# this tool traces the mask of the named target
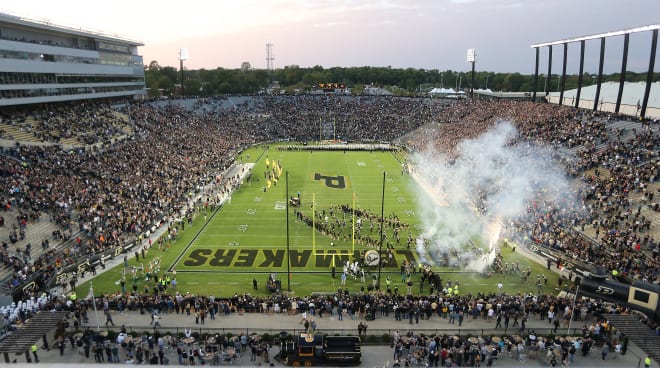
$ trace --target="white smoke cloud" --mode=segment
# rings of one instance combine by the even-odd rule
[[[464,140],[457,146],[456,157],[452,160],[430,149],[414,155],[415,176],[422,189],[419,211],[423,220],[424,232],[417,244],[423,262],[442,265],[469,267],[474,270],[483,270],[494,257],[501,225],[526,215],[528,203],[542,195],[543,200],[553,201],[571,193],[568,181],[563,170],[552,160],[554,152],[549,148],[526,142],[516,142],[517,131],[510,122],[500,121],[492,129],[475,139]],[[487,245],[486,249],[481,249],[480,244]],[[424,258],[427,251],[431,259]]]

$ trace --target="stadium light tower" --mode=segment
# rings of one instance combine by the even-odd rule
[[[470,94],[470,98],[474,97],[473,93],[475,81],[475,70],[476,54],[475,49],[468,49],[467,52],[467,62],[471,63],[471,77]]]
[[[186,98],[185,97],[184,84],[184,70],[183,61],[188,59],[188,49],[186,48],[180,48],[179,55],[180,64],[181,82],[181,91],[182,97]]]
[[[270,42],[266,44],[266,52],[267,70],[271,75],[271,83],[274,83],[274,58],[272,52],[272,48],[274,45]]]

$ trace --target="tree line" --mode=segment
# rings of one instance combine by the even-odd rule
[[[265,91],[273,86],[273,82],[277,81],[277,89],[290,93],[298,92],[306,93],[320,84],[333,83],[343,83],[355,93],[359,93],[368,85],[387,89],[397,95],[418,95],[426,93],[435,87],[452,88],[456,90],[466,90],[470,88],[471,72],[449,70],[381,67],[337,67],[325,68],[318,66],[305,68],[294,65],[276,69],[272,73],[268,70],[247,68],[228,69],[224,68],[191,70],[184,69],[183,76],[185,94],[205,97],[229,94],[256,94]],[[484,71],[476,71],[474,88],[508,92],[528,92],[534,90],[534,76],[517,73],[499,73]],[[173,96],[180,92],[177,86],[181,84],[182,71],[170,66],[160,66],[157,61],[151,61],[145,68],[145,82],[150,96]],[[539,75],[537,91],[543,91],[546,87],[550,92],[559,90],[559,75],[554,73],[547,82],[544,75]],[[627,71],[626,82],[646,82],[646,74]],[[576,88],[578,84],[578,75],[568,75],[565,82],[565,90]],[[583,73],[583,86],[594,84],[598,74]],[[620,77],[619,72],[603,76],[603,82],[618,82]],[[659,81],[660,73],[654,73],[654,81]]]

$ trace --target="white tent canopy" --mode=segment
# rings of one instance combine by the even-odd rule
[[[452,88],[434,88],[428,93],[431,94],[436,94],[447,95],[456,94],[457,92]]]

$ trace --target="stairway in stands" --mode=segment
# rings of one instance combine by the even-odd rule
[[[656,335],[655,331],[641,321],[639,316],[631,315],[608,314],[603,316],[610,322],[613,327],[622,332],[636,345],[656,362],[660,361],[660,336]]]
[[[51,248],[60,244],[62,241],[54,241],[52,234],[59,227],[54,223],[48,220],[48,216],[44,214],[39,221],[30,221],[27,226],[24,240],[19,240],[15,245],[9,242],[9,235],[12,231],[12,224],[16,223],[16,219],[11,217],[18,215],[18,211],[14,210],[9,212],[2,212],[6,222],[4,226],[0,227],[0,241],[8,242],[10,254],[16,254],[16,249],[19,248],[24,251],[26,244],[31,244],[31,258],[36,260],[44,251],[41,246],[42,239],[48,239]],[[9,294],[8,282],[10,281],[13,274],[13,269],[0,264],[0,295],[5,295]]]

